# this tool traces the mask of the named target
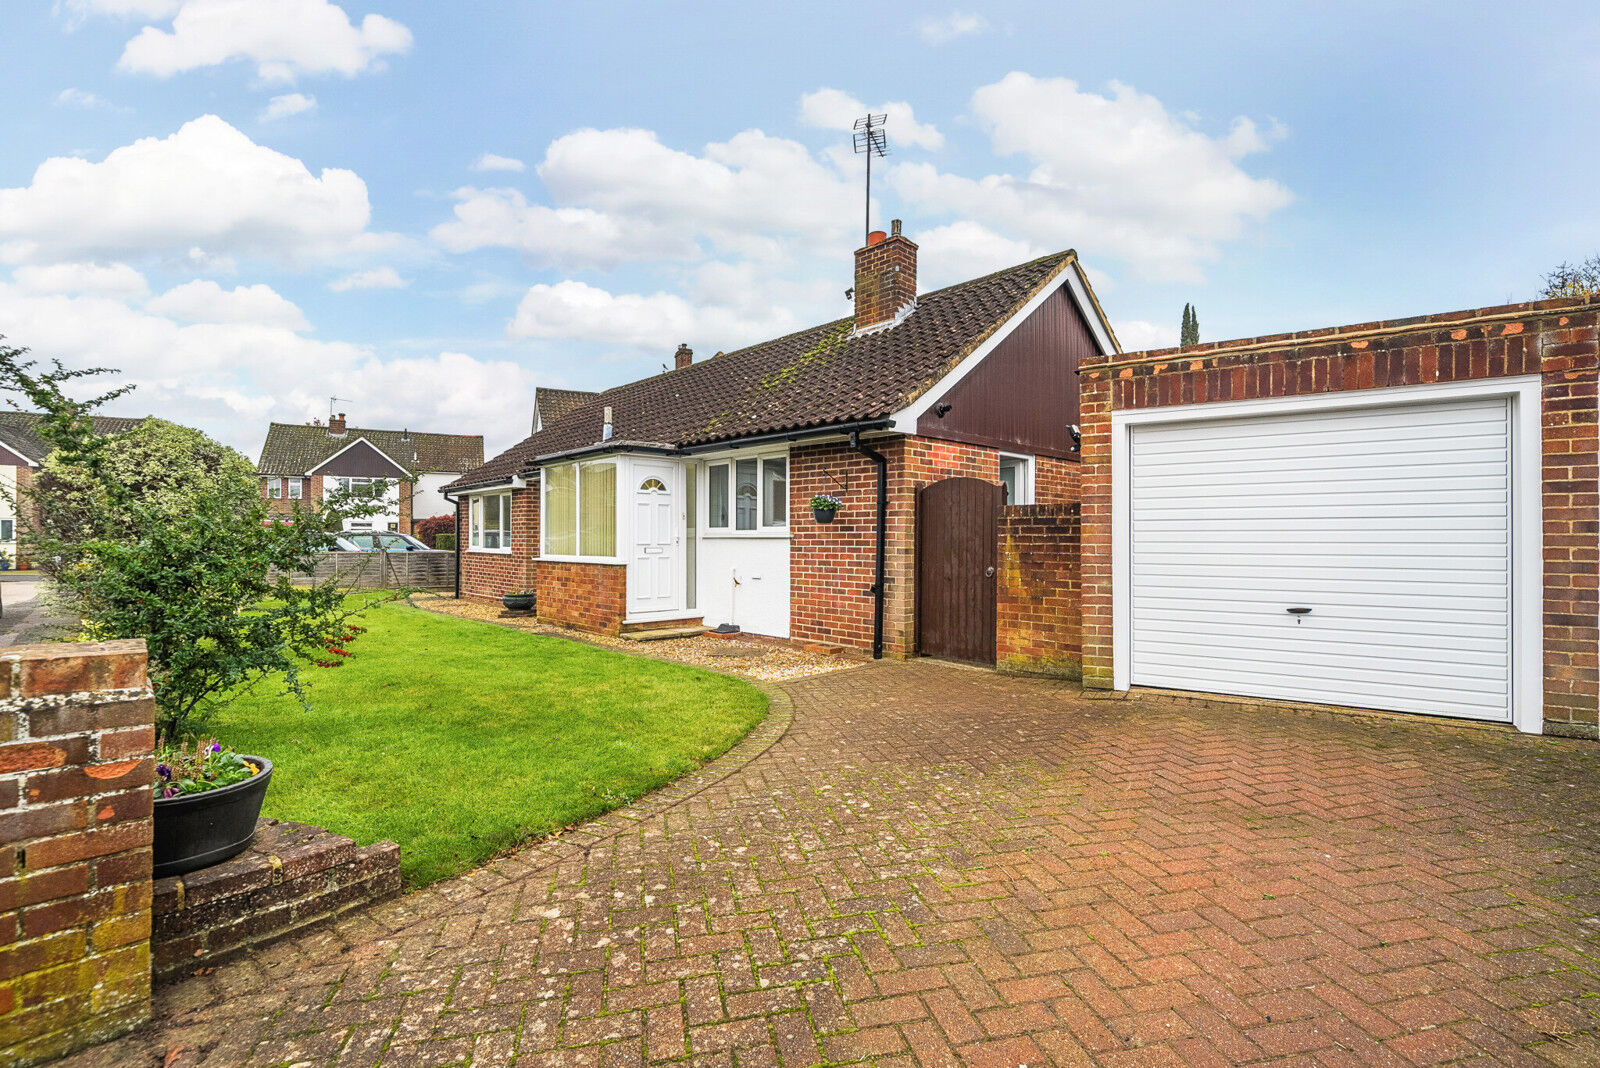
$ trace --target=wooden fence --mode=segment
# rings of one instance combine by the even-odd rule
[[[331,551],[317,554],[316,565],[312,571],[298,573],[292,577],[297,581],[321,582],[336,576],[341,583],[358,588],[412,588],[436,590],[453,590],[455,585],[455,552],[429,550],[425,551],[390,552],[383,551],[365,552]]]

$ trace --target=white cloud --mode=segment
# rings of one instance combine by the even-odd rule
[[[916,122],[911,104],[904,102],[890,102],[871,108],[841,89],[822,88],[801,97],[799,112],[801,122],[809,126],[852,132],[854,122],[869,112],[887,114],[886,129],[891,145],[905,145],[933,150],[941,149],[945,138],[934,125]]]
[[[537,170],[553,203],[531,203],[519,190],[463,188],[455,192],[454,218],[433,228],[432,238],[452,252],[500,246],[517,250],[534,263],[572,270],[646,261],[692,262],[711,252],[769,258],[792,254],[796,245],[834,251],[850,237],[856,218],[856,184],[814,157],[801,144],[749,129],[696,155],[664,146],[651,131],[584,129],[553,140]]]
[[[76,21],[94,15],[131,19],[152,20],[170,17],[179,11],[183,0],[63,0],[62,7]]]
[[[146,280],[141,273],[124,263],[103,264],[88,262],[19,266],[13,273],[13,282],[24,291],[33,294],[97,294],[126,297],[139,297],[149,292]]]
[[[963,37],[983,33],[991,27],[988,21],[982,14],[953,11],[946,16],[923,19],[918,26],[918,31],[925,43],[936,46],[945,44]]]
[[[1200,263],[1215,257],[1218,243],[1239,237],[1249,223],[1261,221],[1291,203],[1292,195],[1277,181],[1249,176],[1237,163],[1243,156],[1265,149],[1265,139],[1248,120],[1236,121],[1227,136],[1212,138],[1166,110],[1158,99],[1113,82],[1109,97],[1081,90],[1071,80],[1014,73],[973,93],[971,110],[999,156],[1021,156],[1028,164],[1024,174],[992,174],[976,179],[944,172],[927,163],[901,164],[890,169],[890,184],[903,199],[925,211],[975,222],[996,232],[1055,248],[1075,247],[1090,258],[1109,255],[1131,263],[1152,277],[1192,280],[1200,276]]]
[[[261,80],[287,83],[304,74],[338,74],[353,76],[381,68],[384,56],[406,53],[414,42],[410,31],[400,23],[377,14],[367,14],[356,26],[343,8],[327,0],[184,0],[178,5],[122,0],[89,0],[84,9],[121,8],[107,13],[139,14],[146,18],[172,17],[170,31],[147,25],[126,44],[118,66],[125,70],[163,77],[237,60],[253,63]]]
[[[331,282],[328,287],[331,291],[340,292],[355,290],[394,289],[404,288],[410,285],[410,281],[401,277],[394,268],[386,266],[348,274]]]
[[[273,96],[259,114],[260,121],[267,122],[279,120],[297,115],[315,111],[318,105],[314,96],[298,93],[289,93]]]
[[[925,291],[966,280],[1027,261],[1057,249],[1042,248],[1026,240],[1005,237],[975,222],[961,220],[919,233],[916,238],[919,249],[919,287]]]
[[[15,262],[139,256],[210,258],[238,255],[268,255],[286,262],[339,255],[380,245],[384,239],[365,230],[371,215],[365,183],[353,171],[329,168],[315,175],[299,160],[259,145],[215,115],[192,120],[166,139],[145,138],[111,152],[101,163],[56,156],[39,165],[28,187],[0,189],[0,259]]]
[[[481,172],[494,171],[500,171],[520,173],[526,170],[526,164],[521,160],[491,153],[483,153],[471,165],[472,170]]]
[[[1177,326],[1163,325],[1143,320],[1115,320],[1112,324],[1118,341],[1126,352],[1173,347],[1179,343],[1180,332]]]
[[[211,280],[196,280],[175,287],[147,302],[145,308],[148,312],[185,322],[221,324],[253,324],[303,332],[311,328],[299,308],[265,284],[237,287],[230,291]]]
[[[88,110],[96,110],[110,107],[110,103],[94,93],[76,88],[67,88],[59,92],[55,98],[54,102],[57,107],[67,107]]]
[[[799,325],[788,310],[767,305],[752,307],[688,299],[672,293],[617,294],[569,279],[552,285],[538,284],[527,290],[506,332],[516,339],[579,340],[659,352],[665,357],[678,342],[693,337],[726,348],[793,331]],[[720,271],[742,272],[740,267],[718,265]]]

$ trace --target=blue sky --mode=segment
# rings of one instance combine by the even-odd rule
[[[326,416],[331,395],[357,424],[485,433],[492,452],[526,433],[534,385],[600,388],[656,371],[685,340],[702,356],[846,314],[852,251],[861,238],[860,168],[844,128],[860,109],[889,110],[892,155],[875,174],[874,224],[899,216],[920,249],[924,289],[1069,246],[1078,249],[1127,348],[1174,342],[1183,302],[1196,303],[1205,340],[1531,299],[1550,266],[1600,252],[1593,117],[1600,94],[1600,17],[1590,4],[1388,3],[1094,4],[876,5],[384,3],[328,0],[9,0],[0,18],[9,63],[0,106],[0,331],[39,356],[120,368],[140,389],[118,407],[190,423],[254,455],[268,422]]]

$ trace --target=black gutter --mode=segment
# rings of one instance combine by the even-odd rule
[[[682,447],[678,450],[681,454],[692,455],[710,451],[733,450],[771,441],[795,441],[804,438],[849,433],[853,435],[861,431],[886,429],[891,426],[893,419],[882,418],[768,433]]]
[[[887,515],[887,458],[860,441],[859,431],[851,430],[848,446],[874,463],[877,468],[877,519],[875,565],[875,581],[869,592],[874,596],[873,659],[881,659],[883,655],[883,633],[884,613]]]

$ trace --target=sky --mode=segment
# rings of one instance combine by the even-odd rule
[[[890,155],[874,166],[872,225],[903,219],[925,291],[1069,247],[1077,249],[1126,350],[1176,343],[1184,303],[1194,302],[1205,341],[1535,299],[1545,271],[1599,253],[1600,11],[1591,3],[1000,3],[979,5],[289,0],[3,0],[0,28],[8,72],[0,92],[0,335],[42,360],[112,368],[138,388],[109,414],[153,414],[199,428],[255,457],[269,421],[302,422],[344,410],[354,425],[484,434],[491,455],[527,435],[536,385],[598,390],[660,371],[682,341],[703,357],[849,314],[852,254],[863,238],[863,161],[850,150],[850,123],[866,111],[886,113]]]

